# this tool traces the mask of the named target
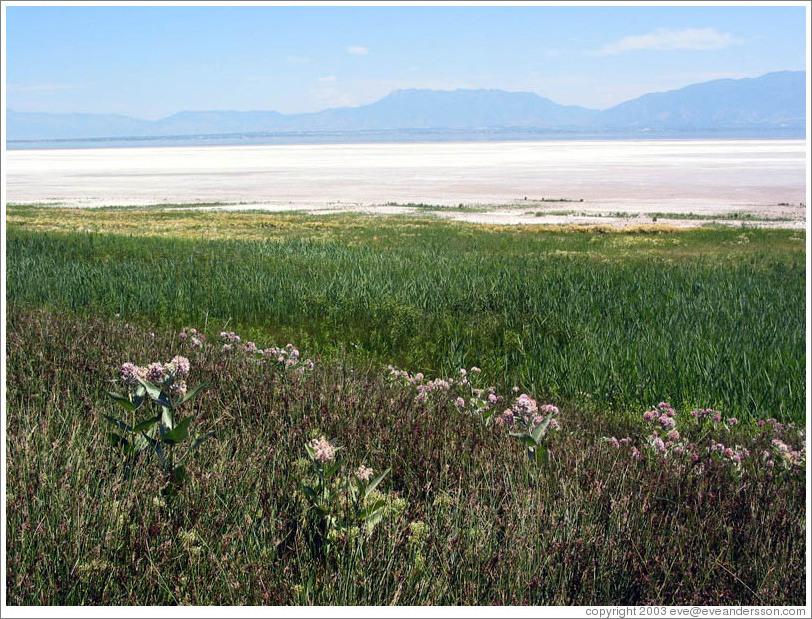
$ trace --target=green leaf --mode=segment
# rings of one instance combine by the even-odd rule
[[[209,386],[209,383],[205,382],[188,391],[175,405],[178,406],[190,400],[194,397],[203,389]]]
[[[318,496],[316,492],[310,487],[306,485],[302,484],[302,489],[305,494],[311,502],[316,503],[318,502]]]
[[[382,519],[384,514],[384,508],[380,508],[375,510],[367,516],[364,522],[366,528],[368,533],[371,533],[373,529]]]
[[[523,444],[529,447],[535,447],[538,443],[530,434],[526,433],[516,433],[510,432],[509,436],[513,437],[519,440]]]
[[[117,394],[113,392],[107,391],[107,395],[126,410],[129,412],[134,412],[137,407],[128,397]]]
[[[175,428],[174,418],[173,413],[171,407],[166,406],[162,406],[161,423],[161,434],[162,436]]]
[[[139,383],[145,388],[146,392],[152,400],[165,407],[171,407],[171,404],[168,398],[159,387],[149,382],[139,378]]]
[[[365,498],[377,487],[386,475],[390,472],[391,468],[388,468],[372,480],[366,488],[364,495]]]
[[[532,430],[531,435],[538,444],[541,438],[545,435],[553,417],[553,414],[551,413],[537,427]]]
[[[129,433],[132,432],[132,428],[127,424],[118,419],[108,415],[104,414],[103,413],[103,417],[109,422],[118,427],[124,431]]]
[[[160,414],[158,416],[146,419],[147,420],[142,421],[136,425],[133,429],[134,432],[139,432],[148,428],[154,424],[160,421]]]
[[[181,442],[187,438],[189,425],[192,420],[191,416],[184,419],[162,437],[162,441],[168,444],[176,444]]]
[[[165,471],[168,467],[168,462],[160,443],[157,441],[153,441],[154,450],[160,461]]]
[[[385,504],[385,500],[381,499],[377,499],[374,503],[367,505],[363,511],[363,518],[368,518],[374,513],[379,511],[383,511]]]
[[[340,466],[340,461],[334,460],[324,463],[324,474],[325,478],[330,478],[339,470]]]

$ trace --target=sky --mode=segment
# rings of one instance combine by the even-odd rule
[[[532,92],[561,104],[604,109],[639,96],[721,78],[756,77],[773,71],[806,70],[808,3],[748,5],[617,5],[598,3],[561,6],[538,3],[482,5],[415,3],[408,5],[301,5],[263,4],[210,6],[149,4],[135,5],[49,6],[4,2],[5,94],[7,109],[24,112],[123,114],[144,119],[156,119],[187,110],[272,110],[288,114],[372,103],[395,90],[407,88],[453,89],[496,89]]]

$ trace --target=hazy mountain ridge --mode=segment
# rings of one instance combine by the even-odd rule
[[[413,129],[450,129],[517,128],[583,131],[617,130],[621,131],[662,130],[717,132],[721,129],[789,130],[800,137],[805,135],[806,113],[806,72],[786,72],[769,73],[758,78],[716,80],[672,91],[648,94],[602,111],[578,106],[564,106],[533,93],[489,89],[444,91],[416,89],[398,90],[371,104],[357,107],[335,108],[313,113],[287,115],[271,111],[185,111],[155,121],[143,120],[120,115],[24,113],[7,110],[7,140],[31,140],[232,134],[323,131],[363,131]]]

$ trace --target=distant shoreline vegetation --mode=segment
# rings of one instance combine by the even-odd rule
[[[255,145],[306,145],[444,142],[544,141],[702,140],[732,139],[737,140],[805,140],[805,129],[796,127],[755,129],[751,128],[734,129],[730,128],[699,130],[652,129],[604,131],[575,128],[570,130],[512,127],[508,128],[466,129],[407,129],[364,131],[262,132],[243,133],[71,138],[45,139],[6,139],[6,150],[75,149],[152,147],[222,146]]]

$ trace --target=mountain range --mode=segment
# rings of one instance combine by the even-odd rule
[[[198,136],[240,134],[414,130],[491,130],[524,129],[540,131],[598,132],[605,131],[633,134],[644,132],[687,132],[717,136],[721,132],[755,132],[764,137],[806,137],[806,71],[773,72],[757,78],[715,80],[666,92],[648,94],[604,110],[558,104],[534,93],[497,90],[462,90],[448,91],[417,89],[398,90],[371,104],[355,107],[332,108],[319,112],[287,115],[271,111],[185,111],[154,121],[138,119],[122,115],[29,113],[6,110],[7,141],[176,136]]]

